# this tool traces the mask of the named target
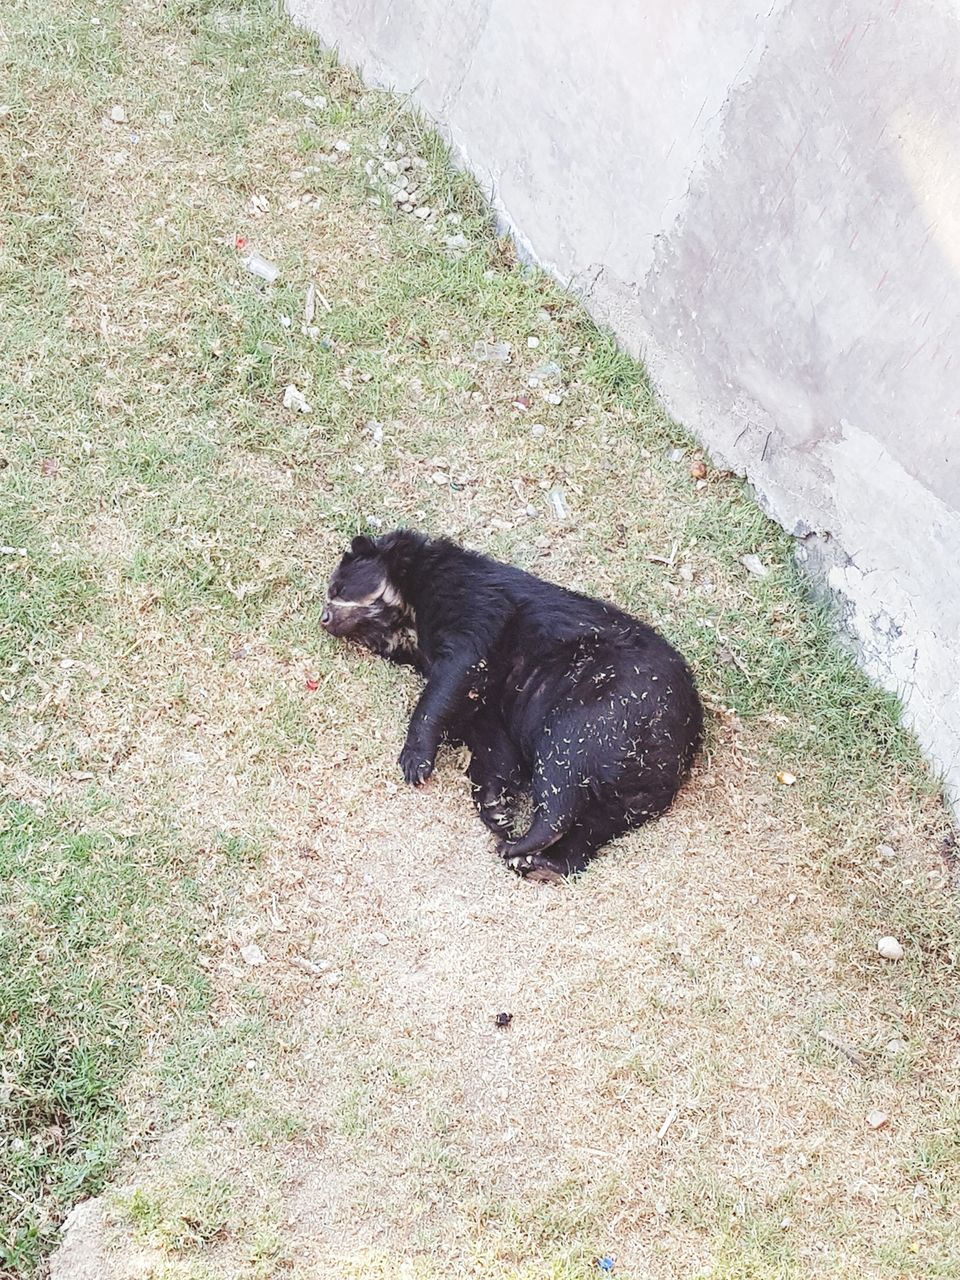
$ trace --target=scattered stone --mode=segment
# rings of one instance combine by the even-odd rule
[[[128,119],[124,107],[119,104],[115,104],[110,111],[110,118],[113,123],[125,123]]]
[[[460,251],[465,251],[469,249],[470,244],[467,238],[461,233],[456,234],[444,237],[444,245],[448,248]]]
[[[685,457],[685,450],[679,447],[673,447],[668,453],[668,459],[672,462],[679,462]]]
[[[331,988],[338,986],[342,978],[342,974],[338,971],[333,971],[326,974],[324,980],[327,986]]]
[[[371,940],[379,946],[384,947],[388,945],[389,939],[385,933],[377,931],[371,935]]]
[[[302,392],[293,384],[288,384],[284,391],[282,404],[284,408],[305,414],[312,412],[312,407],[306,400]]]
[[[440,471],[436,471],[430,476],[430,480],[436,485],[442,486],[448,484],[448,477],[446,473]]]
[[[339,139],[333,144],[333,149],[340,154],[349,154],[351,150],[351,146],[349,142],[344,139]]]
[[[879,1109],[871,1109],[866,1116],[866,1120],[869,1126],[874,1130],[878,1130],[886,1126],[889,1121],[889,1115],[885,1112]]]
[[[760,578],[765,578],[769,572],[767,568],[756,554],[751,553],[740,557],[740,562],[747,570],[751,574]]]
[[[535,349],[539,347],[540,341],[539,337],[531,335],[527,339],[527,347],[530,349]]]
[[[689,583],[694,581],[694,570],[689,566],[685,565],[680,567],[678,572],[681,579],[682,580]]]
[[[557,405],[561,404],[563,398],[561,394],[554,392],[547,394],[544,398],[549,403],[553,405]]]
[[[488,363],[505,363],[510,361],[512,349],[511,344],[504,342],[495,342],[479,341],[474,344],[471,355],[477,361]]]
[[[896,857],[896,850],[888,844],[882,843],[877,845],[876,851],[879,856],[889,859],[892,859]]]
[[[431,217],[434,211],[428,206],[420,206],[414,209],[414,216],[421,220],[425,220]]]
[[[560,379],[562,372],[560,367],[555,361],[548,361],[531,371],[531,378],[535,378],[540,382],[548,382]]]
[[[896,1056],[907,1051],[907,1046],[906,1042],[899,1038],[894,1038],[887,1042],[885,1049],[886,1053],[891,1056]]]
[[[881,957],[893,961],[898,961],[902,959],[905,953],[903,947],[895,937],[891,936],[884,936],[878,940],[876,947],[877,951]]]
[[[250,943],[240,949],[240,954],[245,963],[252,967],[258,967],[266,963],[266,958],[261,948],[255,943]]]
[[[690,465],[689,470],[692,477],[697,480],[705,479],[707,473],[707,468],[705,462],[701,459],[696,459]]]
[[[540,437],[545,434],[546,428],[543,423],[534,423],[531,427],[531,434],[535,437]]]
[[[314,283],[310,282],[307,287],[304,306],[304,312],[303,317],[306,325],[312,325],[315,316],[316,294],[316,287]]]

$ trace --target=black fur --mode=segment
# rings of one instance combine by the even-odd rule
[[[564,589],[452,543],[410,531],[398,531],[377,539],[356,538],[333,574],[322,623],[331,634],[352,640],[391,660],[414,666],[427,680],[412,717],[399,763],[407,782],[419,785],[431,774],[441,737],[465,743],[472,754],[468,770],[480,818],[500,837],[500,853],[519,874],[540,880],[578,873],[604,843],[665,812],[689,771],[702,737],[703,715],[693,678],[682,657],[650,627],[608,604]],[[526,792],[532,793],[533,819],[523,835],[513,832],[517,803]]]

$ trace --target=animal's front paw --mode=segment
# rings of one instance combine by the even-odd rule
[[[407,741],[399,757],[399,764],[406,782],[411,785],[418,786],[422,785],[432,773],[434,766],[434,752],[424,748],[419,743]]]

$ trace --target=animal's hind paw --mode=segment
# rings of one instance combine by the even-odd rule
[[[541,883],[563,883],[566,877],[564,873],[548,855],[538,854],[515,856],[505,855],[506,864],[523,879]]]

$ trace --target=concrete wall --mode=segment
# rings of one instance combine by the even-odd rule
[[[766,509],[799,538],[799,553],[835,590],[870,675],[903,697],[911,723],[957,798],[960,790],[960,0],[766,0],[763,10],[744,0],[290,0],[293,13],[375,82],[407,92],[440,124],[522,244],[557,277],[583,290],[593,314],[612,325],[628,349],[642,354],[669,408],[723,461],[751,478]]]

